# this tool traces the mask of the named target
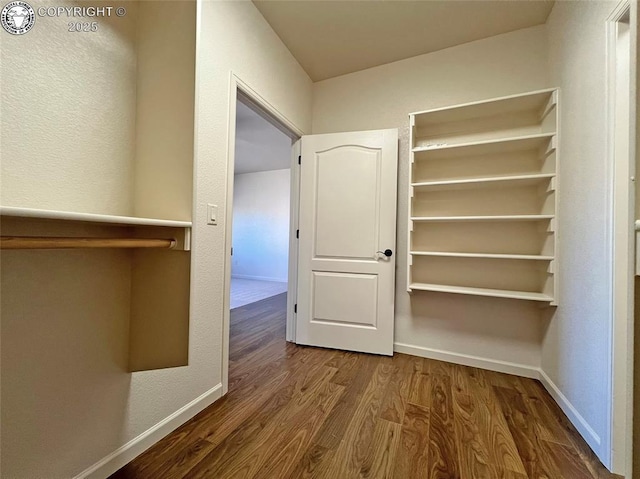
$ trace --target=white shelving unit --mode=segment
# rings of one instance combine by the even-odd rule
[[[174,220],[127,216],[97,214],[77,212],[15,207],[4,207],[0,206],[0,216],[9,216],[23,218],[28,218],[97,223],[110,224],[128,226],[149,226],[190,229],[193,222]]]
[[[558,90],[551,89],[411,114],[410,220],[409,225],[408,292],[424,291],[517,299],[557,304],[556,271],[556,248],[557,126]]]

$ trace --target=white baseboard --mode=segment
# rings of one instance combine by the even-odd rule
[[[457,353],[401,343],[394,343],[394,351],[422,357],[474,367],[499,372],[537,379],[540,377],[538,368],[521,364],[502,361]]]
[[[566,397],[544,371],[540,370],[540,380],[542,384],[579,432],[599,458],[604,451],[601,451],[602,442],[600,437]]]
[[[244,275],[232,274],[231,278],[244,279],[263,281],[268,281],[275,282],[286,283],[288,282],[287,278],[278,278],[258,276],[248,275]]]
[[[222,396],[222,385],[221,382],[149,429],[116,450],[104,458],[77,475],[74,479],[104,478],[109,476],[128,463],[147,449],[201,411],[210,405]]]

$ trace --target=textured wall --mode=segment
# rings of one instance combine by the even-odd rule
[[[66,18],[38,17],[34,28],[25,35],[15,36],[3,33],[0,57],[2,125],[1,137],[2,145],[0,167],[1,205],[125,215],[133,213],[133,162],[135,141],[136,75],[136,28],[137,6],[135,2],[112,2],[113,7],[124,5],[128,11],[125,17],[101,18],[98,33],[69,33]],[[59,2],[39,2],[38,6],[76,5],[76,2],[63,0]]]
[[[290,210],[290,169],[268,171],[235,175],[234,181],[233,226],[233,242],[232,275],[239,277],[287,282],[288,272],[289,228]]]
[[[406,291],[409,143],[408,114],[412,112],[545,88],[549,85],[547,79],[546,33],[544,25],[490,38],[324,81],[314,84],[313,133],[317,133],[384,128],[398,128],[400,136],[399,164],[396,299],[395,341],[412,347],[415,353],[443,354],[450,360],[460,361],[469,356],[479,359],[489,368],[499,363],[512,363],[530,370],[540,366],[540,347],[543,324],[538,306],[527,302],[490,298],[417,292],[410,296]]]
[[[559,246],[562,259],[559,264],[561,279],[559,292],[561,304],[547,330],[543,341],[542,368],[591,428],[593,433],[587,439],[601,459],[606,461],[609,455],[609,407],[611,399],[608,384],[611,373],[611,246],[609,230],[611,214],[610,193],[610,168],[606,163],[606,57],[605,21],[617,4],[613,2],[557,2],[548,20],[550,81],[562,88],[560,125],[559,204],[562,228]]]
[[[168,1],[154,2],[142,1],[139,6],[139,17],[137,35],[138,67],[137,84],[136,133],[136,153],[134,189],[134,212],[136,216],[174,219],[190,221],[192,214],[194,129],[193,124],[195,101],[195,52],[196,36],[195,23],[196,1]]]

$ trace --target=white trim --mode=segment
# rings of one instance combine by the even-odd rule
[[[95,478],[104,478],[112,474],[149,448],[214,402],[222,396],[222,384],[220,383],[215,386],[130,441],[74,477],[74,479]]]
[[[231,70],[230,74],[229,85],[227,129],[228,133],[227,150],[227,182],[225,195],[226,201],[224,242],[225,257],[223,274],[224,282],[223,294],[222,355],[221,366],[222,388],[222,395],[226,394],[228,390],[229,336],[230,314],[231,267],[231,256],[233,221],[233,200],[235,156],[236,116],[236,104],[238,97],[242,96],[243,100],[247,100],[262,111],[258,112],[268,121],[293,138],[302,136],[303,132],[297,127],[254,89],[241,79],[238,75]],[[296,277],[288,277],[289,284],[296,281]],[[292,155],[291,172],[298,163],[294,163]],[[294,191],[291,190],[291,201],[294,201]],[[294,229],[290,226],[290,235],[295,234]],[[290,334],[287,330],[287,339]]]
[[[617,158],[616,153],[616,106],[618,86],[617,69],[619,24],[625,16],[630,14],[630,4],[628,0],[622,0],[616,6],[606,21],[607,109],[607,153],[608,161],[609,211],[607,241],[611,256],[611,270],[609,279],[611,316],[609,335],[609,376],[607,380],[609,398],[607,423],[600,456],[611,471],[621,475],[630,475],[628,454],[629,443],[632,439],[632,373],[628,372],[633,356],[633,331],[634,273],[633,268],[635,216],[634,186],[628,179],[635,175],[635,160],[633,154],[634,132],[629,131],[628,158]],[[633,92],[635,87],[630,52],[629,53],[629,126],[631,131],[634,98]]]
[[[403,353],[421,357],[463,365],[530,378],[539,379],[540,375],[540,369],[536,367],[527,365],[463,354],[447,351],[413,345],[395,342],[394,347],[395,352]]]
[[[600,437],[589,424],[586,420],[563,394],[558,387],[543,370],[539,370],[539,380],[581,435],[592,449],[596,452],[601,452],[602,446],[602,441]]]
[[[253,280],[260,281],[266,281],[273,282],[286,283],[288,282],[287,278],[282,278],[268,277],[249,275],[236,274],[232,274],[231,276],[232,278],[243,279]]]

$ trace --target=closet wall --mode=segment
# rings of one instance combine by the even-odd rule
[[[1,205],[118,215],[133,215],[133,193],[136,122],[136,43],[138,8],[137,2],[114,2],[113,7],[125,7],[128,15],[100,19],[100,31],[95,33],[71,33],[67,31],[67,18],[38,17],[34,27],[26,36],[3,35],[0,57],[2,70],[2,138],[0,173],[2,178]],[[43,6],[63,6],[76,5],[71,1],[43,2]]]
[[[400,128],[398,204],[398,258],[406,258],[408,205],[407,198],[409,171],[409,113],[413,112],[541,89],[548,87],[546,37],[545,26],[539,26],[482,40],[328,80],[314,84],[313,133],[386,128]],[[396,319],[395,334],[396,350],[481,366],[533,376],[540,365],[541,339],[545,323],[540,317],[540,307],[532,302],[423,292],[407,293],[406,261],[398,261],[396,276]]]
[[[2,253],[2,358],[2,477],[74,477],[84,472],[106,476],[218,397],[221,391],[225,205],[229,113],[232,99],[229,89],[230,71],[237,73],[302,130],[310,130],[311,81],[250,2],[206,2],[199,6],[197,25],[194,29],[195,3],[191,3],[191,24],[181,24],[186,2],[126,2],[127,16],[101,21],[100,34],[83,38],[66,31],[66,19],[38,19],[33,30],[21,37],[2,36],[2,205],[115,214],[136,214],[191,219],[191,170],[201,179],[195,189],[194,243],[191,258],[190,342],[188,367],[128,373],[131,251],[26,251]],[[186,146],[192,133],[169,120],[160,124],[157,139],[134,149],[138,104],[143,98],[175,104],[178,125],[187,127],[190,114],[176,103],[189,102],[188,96],[171,97],[162,87],[137,75],[145,42],[136,37],[162,18],[178,22],[163,34],[190,37],[192,43],[182,42],[152,59],[169,82],[183,59],[166,60],[172,53],[193,57],[193,39],[199,31],[196,143],[194,168],[188,155],[175,158],[175,141]],[[50,223],[6,220],[14,232],[56,234],[123,235],[120,228],[85,225],[61,226]],[[219,226],[206,226],[206,202],[219,205]],[[159,45],[172,41],[156,38]],[[175,278],[182,285],[189,279]]]
[[[128,371],[131,276],[131,251],[118,250],[88,251],[3,251],[1,272],[2,436],[2,477],[71,477],[121,444],[123,429],[127,429],[132,378]],[[117,2],[112,5],[127,8],[127,16],[100,20],[101,33],[67,33],[66,18],[38,18],[35,27],[24,36],[3,35],[0,62],[2,82],[2,145],[0,166],[2,205],[119,215],[133,215],[133,186],[136,104],[136,41],[138,10],[136,2]],[[64,225],[57,222],[28,221],[2,218],[2,233],[27,234],[119,236],[125,231],[121,228],[81,225]],[[73,35],[95,35],[84,42]],[[75,2],[60,2],[61,7]]]
[[[607,382],[611,374],[612,299],[611,294],[611,239],[609,230],[611,218],[611,166],[604,160],[607,156],[606,41],[606,21],[618,2],[557,2],[547,22],[550,82],[561,89],[559,156],[562,160],[559,164],[560,186],[558,190],[562,231],[559,237],[559,248],[562,260],[559,264],[561,305],[546,330],[542,345],[542,369],[561,395],[560,400],[573,406],[577,414],[572,418],[596,453],[605,461],[609,454],[610,405],[611,395]]]

